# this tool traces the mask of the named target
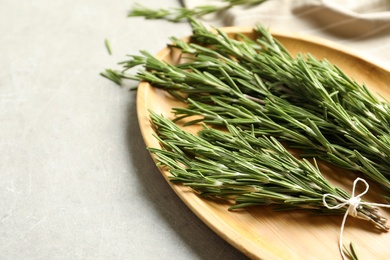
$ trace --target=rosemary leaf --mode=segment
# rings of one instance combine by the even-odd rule
[[[105,48],[106,46],[107,52],[110,54],[108,55],[112,55],[112,52],[111,45],[108,39],[106,38],[104,42],[105,44]]]

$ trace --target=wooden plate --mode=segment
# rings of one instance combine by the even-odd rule
[[[178,195],[198,217],[225,240],[252,259],[340,259],[338,241],[342,216],[313,216],[303,211],[274,212],[271,207],[261,206],[233,212],[228,211],[229,204],[200,198],[188,188],[169,182],[172,188]],[[346,49],[335,44],[321,39],[310,37],[280,33],[272,33],[293,55],[299,52],[304,53],[310,53],[318,59],[325,58],[337,65],[347,74],[359,82],[364,82],[374,91],[389,99],[390,95],[390,72],[370,63],[351,53]],[[344,233],[344,242],[347,246],[351,240],[356,246],[360,259],[388,259],[390,255],[390,234],[378,232],[372,225],[363,221],[348,217]],[[158,143],[152,135],[153,131],[149,122],[148,109],[172,118],[171,108],[183,105],[169,97],[164,91],[154,88],[147,83],[140,83],[137,96],[137,111],[140,128],[147,147],[159,147]],[[355,177],[349,173],[338,177],[332,174],[335,170],[324,164],[320,168],[331,182],[344,187],[347,191],[351,190],[352,183]],[[179,63],[180,53],[176,50],[165,48],[156,56],[171,63]],[[223,29],[232,37],[238,32],[251,37],[255,36],[251,28],[232,27]],[[379,203],[387,203],[374,193],[379,188],[372,184],[369,193],[363,199]],[[390,217],[389,210],[381,209],[386,218]],[[167,180],[169,173],[159,169]]]

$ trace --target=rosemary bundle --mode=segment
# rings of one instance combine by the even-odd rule
[[[333,196],[326,200],[329,207],[341,204],[336,198],[350,199],[350,195],[342,189],[332,186],[321,174],[315,162],[311,164],[307,159],[300,160],[295,157],[280,143],[274,137],[257,137],[253,131],[244,131],[231,125],[227,125],[228,132],[206,127],[195,135],[183,130],[170,120],[151,112],[151,119],[156,132],[156,138],[160,141],[162,148],[149,148],[149,152],[155,153],[159,166],[167,167],[172,175],[171,181],[178,182],[197,190],[201,195],[233,200],[237,202],[231,209],[259,205],[276,205],[278,210],[297,209],[314,210],[318,213],[327,214],[343,214],[348,209],[348,205],[335,209],[330,209],[324,205],[323,200],[325,194]],[[356,217],[369,221],[382,230],[388,230],[389,226],[384,225],[386,221],[377,210],[369,205],[362,204],[357,209]]]
[[[125,71],[115,73],[108,71],[106,75],[120,83],[120,78],[131,78],[150,82],[153,86],[163,88],[177,98],[188,103],[188,108],[174,108],[178,120],[195,115],[200,116],[186,124],[191,124],[203,121],[208,124],[223,125],[227,123],[239,126],[242,130],[255,128],[254,133],[258,136],[267,135],[276,137],[292,147],[302,149],[302,157],[315,157],[350,170],[361,172],[382,186],[386,191],[390,190],[390,162],[387,157],[390,153],[389,118],[389,104],[374,97],[364,85],[360,85],[349,78],[338,68],[325,60],[319,61],[311,56],[299,55],[295,58],[261,26],[255,27],[259,37],[254,41],[242,35],[238,39],[231,39],[223,31],[211,32],[199,23],[191,21],[194,29],[191,43],[173,38],[172,48],[179,48],[184,53],[188,53],[187,62],[175,65],[171,65],[157,59],[146,52],[141,52],[142,55],[133,55],[130,60],[122,62]],[[127,75],[126,70],[138,65],[143,65],[145,69],[136,75]]]
[[[171,121],[151,111],[151,120],[162,148],[147,148],[155,155],[160,167],[168,167],[172,181],[191,187],[203,196],[231,200],[237,202],[229,210],[258,205],[272,205],[279,210],[301,209],[314,211],[318,214],[344,214],[340,237],[340,250],[344,259],[346,254],[352,259],[358,259],[353,245],[342,248],[342,236],[347,214],[373,223],[379,230],[388,231],[387,220],[380,214],[375,206],[389,207],[389,205],[361,202],[360,198],[367,190],[358,196],[352,195],[328,182],[317,168],[316,158],[356,172],[360,172],[383,187],[388,197],[390,189],[390,103],[376,98],[364,84],[359,84],[347,76],[337,67],[325,60],[318,60],[309,54],[293,57],[266,29],[259,25],[254,28],[258,38],[253,39],[237,34],[233,40],[224,32],[216,29],[213,33],[193,18],[212,13],[217,13],[238,5],[257,5],[265,0],[221,0],[225,4],[218,6],[201,6],[193,9],[179,8],[154,10],[138,5],[131,10],[128,16],[140,16],[150,19],[164,19],[176,22],[186,19],[190,20],[193,30],[190,42],[172,37],[170,47],[180,49],[184,59],[178,64],[169,64],[144,51],[139,55],[131,55],[129,60],[120,63],[123,67],[122,71],[106,70],[102,75],[121,85],[123,79],[132,79],[149,82],[152,86],[164,89],[174,97],[186,103],[186,108],[172,108],[176,118]],[[202,123],[204,128],[195,135],[183,130],[174,123],[185,119],[185,126]],[[298,148],[303,159],[298,159],[285,148],[284,143],[293,148]],[[127,71],[139,65],[143,67],[135,76]],[[224,130],[218,130],[212,126],[221,126]],[[304,158],[314,158],[313,163]]]

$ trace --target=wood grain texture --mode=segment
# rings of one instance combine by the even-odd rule
[[[200,197],[194,192],[188,188],[169,182],[172,188],[178,195],[201,220],[228,242],[252,259],[340,259],[338,241],[342,216],[314,216],[302,211],[274,212],[271,207],[261,206],[232,212],[227,210],[230,205],[226,202],[208,200]],[[364,60],[358,56],[349,52],[346,48],[319,38],[273,32],[274,36],[294,55],[298,53],[309,53],[318,59],[325,58],[338,66],[348,75],[360,83],[365,82],[373,92],[378,93],[386,98],[390,98],[390,72]],[[349,217],[344,231],[344,243],[348,245],[351,240],[356,246],[361,259],[387,259],[390,255],[390,234],[377,232],[370,223]],[[147,83],[140,83],[137,96],[137,110],[139,123],[146,146],[159,148],[159,144],[152,135],[153,131],[150,124],[148,109],[172,118],[171,108],[184,105],[169,97],[164,91],[154,88]],[[352,173],[335,174],[336,170],[327,164],[320,164],[321,169],[325,176],[333,183],[350,191],[355,177]],[[165,48],[156,56],[170,63],[178,63],[181,57],[179,51]],[[250,37],[255,37],[251,28],[231,27],[222,29],[233,38],[238,31]],[[371,188],[368,195],[364,197],[365,200],[380,203],[385,203],[374,190],[380,190],[374,184],[370,184]],[[160,168],[164,177],[168,180],[169,173]],[[384,215],[389,218],[389,210],[381,209]],[[343,170],[336,169],[338,173]],[[195,129],[185,128],[190,131]]]

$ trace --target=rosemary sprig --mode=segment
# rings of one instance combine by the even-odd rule
[[[238,203],[231,207],[231,210],[243,207],[259,205],[276,205],[279,210],[296,209],[312,210],[325,214],[342,214],[347,208],[331,210],[323,205],[323,194],[330,194],[347,199],[351,196],[342,189],[332,186],[321,174],[315,162],[311,164],[308,160],[299,160],[288,151],[275,138],[259,137],[255,136],[253,132],[245,131],[228,124],[226,125],[228,132],[206,127],[195,135],[183,130],[170,120],[151,112],[151,120],[156,130],[156,137],[160,142],[163,148],[148,148],[156,156],[159,167],[167,166],[172,176],[172,181],[181,183],[194,189],[204,196],[233,200]],[[385,225],[386,221],[377,210],[367,205],[362,205],[357,208],[357,217],[371,222],[379,228],[386,231],[390,228]],[[340,204],[337,200],[333,198],[328,203],[332,205]]]
[[[191,9],[183,7],[177,8],[167,8],[154,9],[150,8],[137,4],[133,6],[128,15],[130,17],[143,17],[147,19],[162,19],[167,20],[173,22],[179,22],[189,18],[199,18],[212,13],[218,13],[231,8],[235,6],[244,6],[248,7],[260,4],[267,0],[221,0],[219,5],[207,5],[197,6]]]

